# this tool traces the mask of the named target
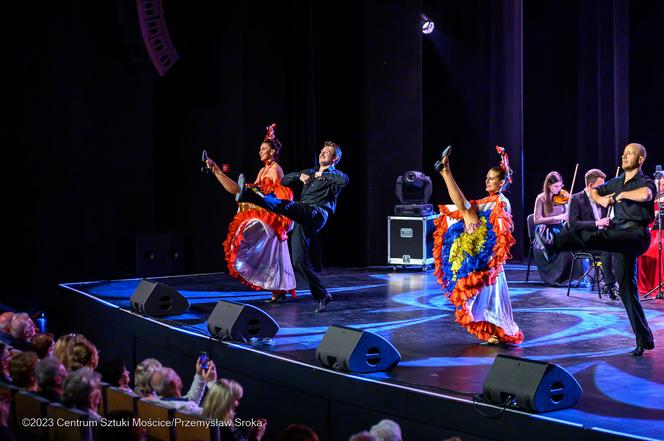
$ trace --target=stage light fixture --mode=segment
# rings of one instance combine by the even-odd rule
[[[398,177],[396,181],[395,192],[401,204],[424,204],[428,203],[432,190],[432,183],[430,177],[419,171],[406,171],[403,175]]]
[[[426,16],[426,15],[422,14],[421,16],[421,20],[422,32],[425,34],[430,34],[434,31],[435,27],[435,23]]]

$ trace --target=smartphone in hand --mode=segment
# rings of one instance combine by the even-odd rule
[[[199,353],[199,358],[201,362],[201,367],[203,370],[207,370],[208,368],[208,358],[206,352],[203,351]]]

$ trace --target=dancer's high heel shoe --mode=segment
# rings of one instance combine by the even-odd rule
[[[276,303],[281,299],[285,299],[286,297],[286,292],[282,291],[278,291],[280,292],[274,292],[271,299],[267,300],[266,299],[266,303]]]
[[[499,344],[499,340],[497,336],[496,335],[492,335],[487,341],[486,343],[493,345]]]

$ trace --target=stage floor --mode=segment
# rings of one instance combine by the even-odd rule
[[[531,283],[525,284],[525,265],[508,265],[507,272],[515,320],[525,334],[525,343],[516,347],[482,345],[453,321],[453,310],[444,297],[431,272],[409,272],[378,268],[328,270],[321,277],[334,299],[323,314],[314,313],[314,302],[308,290],[299,289],[297,299],[271,304],[265,303],[269,293],[252,291],[223,273],[158,278],[186,296],[193,306],[186,314],[167,317],[166,323],[184,331],[207,336],[206,320],[217,300],[222,299],[252,304],[265,310],[281,327],[273,345],[256,347],[262,351],[278,353],[317,367],[314,352],[329,325],[333,324],[369,330],[387,338],[400,352],[403,360],[391,372],[361,375],[371,379],[449,395],[455,392],[481,393],[484,380],[496,354],[505,354],[558,364],[568,370],[581,384],[583,392],[580,402],[573,408],[545,414],[549,418],[636,437],[664,439],[664,305],[661,300],[643,302],[658,348],[637,358],[627,355],[635,344],[628,320],[621,303],[586,289],[572,290],[570,297],[566,297],[566,289],[546,287],[538,282],[536,271],[531,272]],[[65,288],[88,294],[111,305],[129,309],[129,299],[139,280],[126,280],[63,284]]]

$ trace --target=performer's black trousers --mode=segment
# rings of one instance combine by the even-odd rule
[[[294,221],[295,225],[291,235],[291,255],[293,267],[308,283],[313,297],[317,300],[321,300],[327,295],[327,291],[314,271],[309,255],[309,247],[311,238],[319,232],[326,223],[329,213],[325,209],[304,203],[278,199],[271,194],[263,198],[248,189],[243,195],[242,200],[256,205],[284,216]]]
[[[620,294],[636,339],[637,345],[646,346],[653,344],[653,337],[639,299],[637,277],[637,258],[648,249],[650,242],[650,235],[646,227],[634,227],[627,229],[608,229],[591,232],[585,231],[575,233],[568,229],[555,236],[555,248],[559,250],[595,250],[608,251],[614,253],[614,272],[619,286]]]

